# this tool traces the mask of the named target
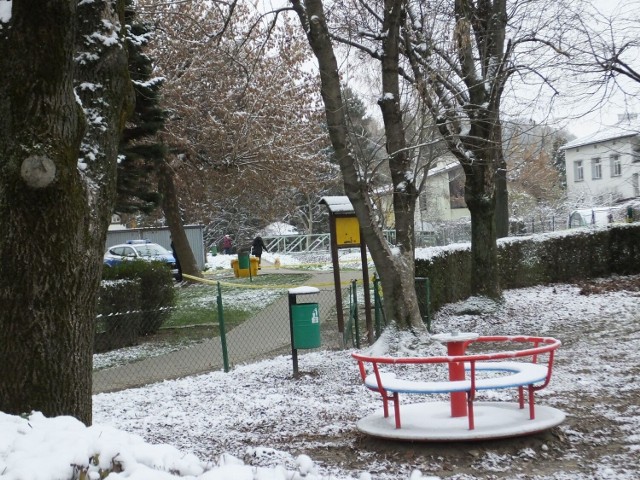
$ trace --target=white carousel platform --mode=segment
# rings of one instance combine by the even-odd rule
[[[425,402],[400,406],[401,429],[396,429],[393,414],[393,408],[390,408],[390,416],[385,419],[381,410],[358,421],[357,428],[362,432],[372,436],[399,440],[436,442],[453,441],[473,441],[515,437],[537,433],[559,425],[565,418],[564,412],[554,408],[537,404],[535,408],[535,419],[529,419],[529,408],[520,409],[518,403],[500,402],[474,402],[475,430],[469,430],[467,417],[451,417],[451,407],[449,402]]]

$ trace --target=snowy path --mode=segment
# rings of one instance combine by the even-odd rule
[[[171,379],[223,369],[224,364],[220,338],[214,338],[180,350],[121,366],[95,371],[93,375],[93,394],[116,391]],[[258,360],[287,350],[290,346],[288,298],[284,296],[232,330],[226,335],[230,365],[236,365]],[[327,285],[333,281],[333,272],[318,272],[305,284],[310,285]],[[322,322],[335,305],[335,298],[331,295],[324,295],[320,313]],[[346,271],[341,273],[342,283],[362,275],[360,271]]]

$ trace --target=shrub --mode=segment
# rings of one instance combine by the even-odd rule
[[[140,318],[137,334],[143,336],[156,333],[170,314],[171,308],[175,306],[175,299],[174,281],[170,271],[164,262],[132,261],[134,262],[125,262],[112,267],[103,267],[103,280],[118,280],[125,279],[138,281],[140,286],[139,302]]]
[[[618,224],[599,229],[583,229],[538,235],[531,237],[511,237],[498,242],[498,264],[501,288],[510,289],[559,282],[563,283],[617,274],[627,275],[640,273],[640,224]],[[471,257],[470,246],[464,249],[440,249],[439,254],[427,259],[416,259],[416,277],[429,277],[431,286],[431,306],[434,311],[446,304],[461,300],[470,296]]]
[[[103,281],[100,287],[97,311],[99,318],[95,340],[94,351],[99,352],[106,351],[136,344],[141,320],[141,296],[140,281],[136,279],[127,279],[123,280]]]

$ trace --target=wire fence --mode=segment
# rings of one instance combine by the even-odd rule
[[[455,221],[451,221],[432,224],[430,230],[415,230],[415,247],[424,247],[443,246],[458,243],[471,242],[471,223],[469,218]],[[262,237],[268,246],[268,251],[281,254],[310,254],[330,251],[330,234],[315,234],[311,235],[297,234],[293,235],[268,236]],[[521,236],[568,229],[567,216],[551,214],[541,214],[535,216],[519,217],[510,220],[509,229],[509,236]],[[383,234],[388,243],[392,245],[396,244],[396,230],[384,230]]]
[[[292,354],[292,367],[297,374],[297,350],[358,348],[377,340],[386,324],[379,279],[374,274],[369,292],[365,292],[361,271],[351,270],[342,274],[343,281],[338,293],[343,308],[339,308],[332,272],[305,272],[219,280],[203,280],[190,277],[193,283],[176,286],[176,305],[169,308],[165,306],[122,312],[102,312],[97,319],[94,360],[93,393],[115,391],[218,370],[228,371],[235,366],[287,354]],[[429,290],[428,279],[418,278],[416,284],[420,308],[426,325],[430,329]],[[316,318],[296,318],[296,305],[317,304]],[[300,290],[301,285],[314,288]],[[302,309],[303,315],[310,309]]]
[[[371,343],[378,339],[388,323],[384,309],[384,301],[379,278],[374,274],[370,292],[366,292],[363,284],[353,280],[348,288],[348,305],[347,310],[348,314],[343,335],[343,345],[360,349],[366,343]],[[422,320],[427,330],[431,332],[431,325],[432,319],[430,281],[425,277],[415,277],[415,286],[419,309]],[[364,299],[370,294],[370,315],[367,314],[367,303]]]
[[[160,308],[154,311],[136,311],[104,313],[98,317],[94,360],[93,393],[114,391],[216,370],[228,370],[238,365],[292,352],[292,339],[289,309],[289,290],[300,285],[314,285],[311,274],[283,276],[285,280],[298,280],[290,284],[270,284],[269,280],[280,275],[264,275],[250,281],[242,279],[227,281],[204,281],[177,288],[177,306],[170,308]],[[312,298],[319,305],[320,349],[344,348],[343,334],[339,332],[335,289],[332,282],[316,283],[318,292]],[[161,315],[162,325],[151,333],[141,335],[141,326],[152,319],[158,321],[152,314]],[[348,285],[341,289],[342,298],[348,298]],[[343,304],[343,318],[348,307]]]

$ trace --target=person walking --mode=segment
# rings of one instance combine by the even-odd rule
[[[263,251],[268,251],[261,237],[262,236],[256,236],[252,243],[251,250],[251,254],[258,258],[258,269],[261,269],[261,258]]]
[[[223,254],[230,255],[232,252],[232,240],[230,236],[231,235],[225,234],[222,241],[222,246]]]
[[[175,246],[172,240],[171,239],[171,244],[170,244],[173,256],[175,260],[175,263],[177,271],[175,278],[178,283],[180,283],[183,281],[181,264],[180,263]]]

